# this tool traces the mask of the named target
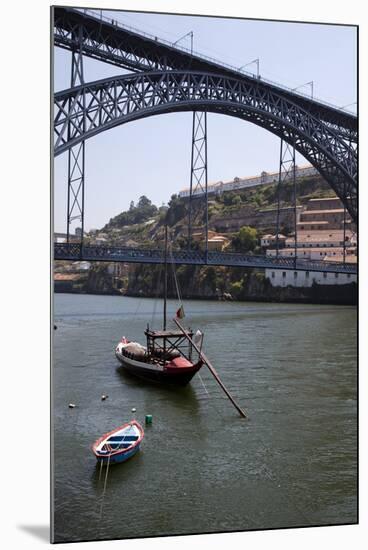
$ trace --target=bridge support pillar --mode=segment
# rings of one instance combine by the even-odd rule
[[[295,237],[294,244],[294,261],[296,266],[297,256],[297,215],[296,200],[297,196],[296,189],[296,175],[295,152],[295,143],[291,145],[281,139],[280,147],[280,151],[279,174],[277,188],[277,206],[276,229],[276,257],[279,257],[279,245],[280,219],[281,197],[281,189],[284,182],[292,180],[293,184],[294,221],[294,233]]]
[[[343,262],[345,266],[346,258],[346,208],[344,205],[344,209],[343,228]]]
[[[83,244],[84,230],[84,197],[85,175],[85,142],[83,141],[68,150],[68,179],[67,202],[67,241],[69,244],[70,238],[70,234],[71,224],[76,220],[80,220],[81,226],[81,232],[80,236],[81,244]],[[71,88],[84,83],[82,45],[82,40],[79,39],[80,49],[72,51],[71,72]],[[72,129],[69,122],[68,134],[72,131]],[[79,33],[83,30],[80,28]]]
[[[192,245],[193,228],[197,223],[204,233],[206,261],[208,253],[208,190],[207,159],[207,111],[199,112],[193,111],[192,137],[191,160],[190,191],[188,209],[188,248],[190,249]],[[204,213],[202,208],[204,203]]]

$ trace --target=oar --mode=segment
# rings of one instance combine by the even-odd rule
[[[223,390],[239,413],[242,417],[246,418],[246,415],[242,409],[238,405],[233,398],[230,393],[222,382],[217,372],[209,360],[204,353],[200,350],[196,344],[189,335],[185,329],[180,323],[177,318],[173,319],[186,338],[192,345],[195,349],[199,355],[204,364],[208,367],[211,373],[214,377]]]

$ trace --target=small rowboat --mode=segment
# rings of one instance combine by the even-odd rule
[[[139,450],[141,442],[144,436],[144,431],[141,425],[137,421],[133,420],[128,423],[123,425],[104,435],[95,442],[92,446],[92,450],[98,462],[102,463],[104,465],[124,462],[133,456]]]

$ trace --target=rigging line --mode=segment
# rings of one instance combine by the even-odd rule
[[[177,294],[180,304],[182,304],[182,298],[181,296],[177,278],[174,262],[172,247],[172,244],[170,240],[169,247],[169,252],[171,260],[171,264],[173,275],[175,285]]]
[[[141,300],[139,300],[134,314],[134,317],[137,315],[139,308],[140,310]]]
[[[160,263],[157,279],[156,286],[156,290],[154,296],[154,303],[152,315],[151,320],[151,324],[152,326],[157,313],[157,307],[159,294],[160,286],[162,271],[163,266]]]

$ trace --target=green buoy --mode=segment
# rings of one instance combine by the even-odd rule
[[[149,414],[145,416],[145,423],[148,424],[152,424],[152,415]]]

